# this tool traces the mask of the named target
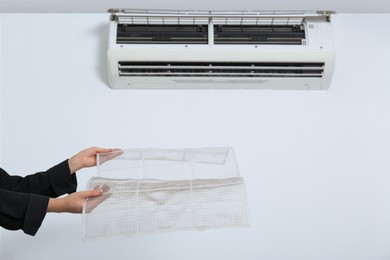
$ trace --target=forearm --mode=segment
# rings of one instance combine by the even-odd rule
[[[76,156],[72,156],[74,157],[69,158],[68,163],[70,171],[70,172],[72,175],[84,167],[82,164],[82,161]]]
[[[66,212],[65,208],[66,206],[64,201],[63,198],[50,198],[48,204],[47,212],[53,212],[57,213]]]
[[[69,196],[62,198],[50,198],[48,204],[47,212],[58,213],[82,213],[83,201],[76,201],[69,199]]]
[[[98,197],[102,194],[104,190],[102,189],[95,189],[97,190],[92,190],[76,192],[69,195],[65,197],[57,198],[50,198],[48,204],[47,208],[47,212],[51,212],[60,213],[64,212],[71,213],[81,213],[83,208],[84,200],[88,198],[97,197]],[[104,196],[102,199],[105,198]]]

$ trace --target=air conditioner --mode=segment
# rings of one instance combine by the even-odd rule
[[[224,89],[236,88],[245,89],[328,89],[331,81],[335,63],[335,53],[330,20],[331,12],[233,12],[211,11],[154,11],[132,10],[108,10],[111,12],[108,51],[108,76],[110,86],[115,89],[203,89],[207,88]]]

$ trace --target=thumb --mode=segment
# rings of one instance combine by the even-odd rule
[[[88,190],[83,192],[82,195],[83,198],[87,198],[100,196],[102,193],[103,192],[99,189],[97,190]]]

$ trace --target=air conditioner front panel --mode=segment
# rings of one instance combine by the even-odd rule
[[[310,50],[306,47],[302,48],[288,48],[290,50],[274,48],[236,48],[232,47],[214,48],[209,47],[199,48],[184,47],[172,48],[153,46],[146,48],[141,46],[137,49],[133,47],[131,52],[124,52],[120,49],[110,49],[108,57],[110,74],[115,72],[116,76],[111,78],[111,84],[119,88],[269,88],[286,89],[290,88],[297,89],[325,89],[331,78],[333,65],[332,52],[327,53],[323,50]]]
[[[212,78],[203,79],[187,77],[189,78],[171,78],[149,77],[147,81],[137,78],[130,81],[125,81],[121,80],[115,83],[116,89],[264,89],[287,90],[320,90],[327,89],[327,86],[317,80],[309,79],[294,81],[290,79],[253,79],[231,78],[228,79]]]

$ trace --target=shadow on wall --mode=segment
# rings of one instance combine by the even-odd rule
[[[97,75],[101,81],[102,82],[107,86],[109,86],[108,82],[107,67],[107,50],[109,34],[109,27],[108,23],[106,24],[102,24],[97,27],[93,30],[93,33],[96,37],[97,35],[96,39],[98,43],[97,48],[97,58],[96,71]]]

